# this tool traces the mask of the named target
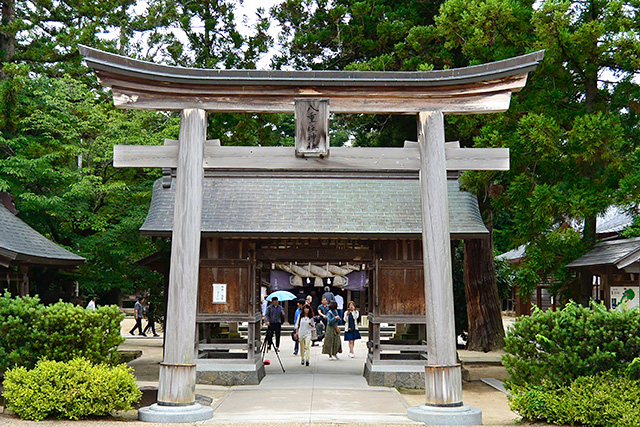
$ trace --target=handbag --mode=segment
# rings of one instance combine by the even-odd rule
[[[318,340],[318,336],[316,327],[315,326],[315,322],[312,322],[311,336],[311,340],[313,341],[317,341]]]
[[[297,342],[298,341],[298,337],[295,331],[292,331],[291,336],[293,341]]]

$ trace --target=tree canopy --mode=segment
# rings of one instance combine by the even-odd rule
[[[174,114],[118,110],[82,62],[76,46],[80,43],[132,57],[182,66],[212,68],[252,68],[277,45],[270,64],[275,69],[428,70],[474,65],[545,49],[545,59],[506,113],[446,117],[447,140],[460,140],[464,147],[510,147],[512,169],[506,172],[476,172],[463,175],[464,184],[479,196],[482,212],[499,253],[527,243],[526,259],[516,280],[525,294],[542,281],[550,281],[584,303],[589,293],[564,266],[594,245],[596,217],[613,204],[636,209],[640,194],[639,116],[640,112],[640,1],[492,0],[404,1],[286,0],[267,11],[259,9],[252,28],[240,28],[236,3],[230,0],[188,2],[181,0],[57,1],[7,1],[2,3],[0,50],[3,63],[0,84],[0,190],[13,192],[22,218],[47,237],[88,259],[86,265],[65,279],[78,282],[85,294],[113,288],[132,290],[142,284],[158,283],[158,278],[134,266],[138,259],[162,248],[138,233],[158,170],[114,170],[111,165],[113,144],[161,144],[164,138],[177,138],[179,120]],[[288,115],[216,114],[209,117],[209,135],[227,144],[291,145],[293,140],[293,119]],[[406,116],[345,115],[332,118],[332,142],[366,146],[391,146],[416,137],[415,117]],[[280,26],[280,38],[272,39],[271,26]],[[635,236],[640,225],[626,232]]]

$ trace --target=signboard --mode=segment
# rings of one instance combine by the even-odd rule
[[[307,98],[302,99],[295,99],[295,138],[296,156],[301,157],[325,157],[329,155],[329,99]]]
[[[623,287],[619,286],[617,287],[611,287],[610,290],[611,304],[611,308],[614,309],[619,308],[621,304],[625,304],[627,308],[631,309],[635,309],[639,307],[640,303],[640,298],[639,287]]]
[[[214,283],[213,285],[212,283],[213,289],[213,303],[216,304],[226,304],[227,302],[226,293],[227,295],[227,284],[218,284]]]

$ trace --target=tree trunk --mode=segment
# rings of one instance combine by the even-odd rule
[[[587,306],[592,296],[592,290],[593,286],[592,279],[592,274],[588,271],[584,271],[580,273],[579,287],[575,290],[574,295],[575,301],[584,306]],[[582,240],[586,247],[591,248],[595,245],[596,239],[596,232],[597,218],[594,214],[585,218]]]
[[[0,49],[1,61],[4,63],[11,61],[15,53],[15,32],[0,32]],[[15,0],[3,0],[1,4],[2,10],[2,26],[11,26],[15,19]]]
[[[493,254],[493,244],[492,233],[488,239],[464,240],[464,255],[465,260],[464,271],[464,279],[469,327],[469,335],[467,343],[467,350],[486,352],[502,348],[505,344],[504,340],[505,334],[501,316],[500,303],[497,286]]]

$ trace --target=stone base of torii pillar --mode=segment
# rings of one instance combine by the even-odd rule
[[[480,409],[465,405],[457,407],[440,407],[428,406],[427,404],[409,408],[407,416],[412,420],[422,422],[426,425],[441,426],[469,426],[482,425],[482,413]]]
[[[213,418],[213,408],[196,403],[188,406],[164,406],[157,404],[138,409],[138,418],[140,421],[161,423],[183,423],[207,420]]]

